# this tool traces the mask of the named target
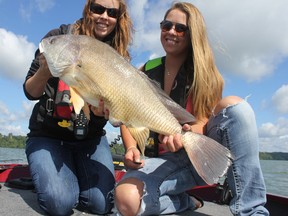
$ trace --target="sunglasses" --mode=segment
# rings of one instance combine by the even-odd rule
[[[119,9],[113,8],[107,8],[99,4],[91,3],[90,6],[90,11],[95,14],[101,15],[102,14],[106,11],[107,11],[107,15],[112,18],[117,18],[119,13]]]
[[[162,32],[166,32],[171,30],[173,27],[173,25],[176,32],[177,36],[179,36],[183,37],[185,34],[187,30],[188,32],[188,28],[187,26],[183,24],[177,23],[174,24],[173,22],[167,20],[163,20],[160,24],[160,29],[161,27]]]

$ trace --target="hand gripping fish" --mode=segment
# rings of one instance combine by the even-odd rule
[[[82,35],[61,35],[50,37],[42,40],[39,46],[40,51],[45,57],[52,75],[58,77],[71,87],[71,99],[76,113],[79,113],[83,106],[87,103],[97,107],[99,99],[102,98],[106,107],[109,111],[109,120],[112,125],[119,125],[119,123],[126,125],[137,143],[143,155],[149,132],[149,130],[166,135],[182,134],[182,142],[189,158],[198,173],[207,184],[212,184],[217,182],[226,172],[231,163],[232,156],[229,150],[215,141],[205,136],[191,132],[182,131],[182,127],[180,123],[196,121],[194,117],[179,105],[176,103],[151,81],[145,74],[134,67],[113,49],[108,45],[91,37]]]

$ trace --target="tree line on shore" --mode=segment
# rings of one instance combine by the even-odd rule
[[[11,134],[6,135],[2,135],[0,132],[0,147],[7,148],[25,148],[25,146],[26,136],[19,136]],[[288,160],[288,153],[280,152],[260,152],[259,155],[261,160]],[[117,154],[120,155],[124,154],[124,150],[123,145],[119,144],[115,144],[111,145],[111,151],[113,154]]]
[[[26,136],[17,136],[12,134],[4,135],[3,136],[0,132],[0,147],[5,148],[18,148],[23,149],[25,148]],[[123,145],[116,142],[114,142],[114,143],[110,145],[110,147],[112,154],[114,154],[123,155],[125,151]]]

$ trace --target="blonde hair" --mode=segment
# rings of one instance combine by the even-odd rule
[[[107,36],[106,40],[110,40],[111,44],[110,44],[119,54],[123,56],[127,59],[130,60],[130,55],[128,51],[128,47],[132,42],[133,25],[130,17],[127,11],[127,7],[125,1],[123,0],[119,0],[119,16],[117,19],[117,23],[115,28],[111,34]],[[82,13],[83,18],[77,21],[75,25],[75,29],[77,34],[84,34],[90,36],[97,38],[96,37],[94,29],[95,22],[91,14],[90,9],[90,4],[94,2],[94,0],[87,0],[83,10],[83,15]]]
[[[187,15],[187,25],[188,25],[191,42],[191,48],[190,48],[192,55],[189,54],[186,60],[189,69],[188,73],[193,73],[193,67],[194,69],[194,77],[193,82],[190,88],[188,97],[190,97],[192,104],[193,115],[198,119],[208,118],[212,115],[212,110],[216,105],[222,97],[222,93],[224,84],[224,81],[216,66],[213,53],[208,40],[205,23],[204,19],[200,12],[195,6],[190,3],[182,2],[178,2],[173,4],[171,8],[165,13],[165,19],[171,10],[177,9],[183,12]]]

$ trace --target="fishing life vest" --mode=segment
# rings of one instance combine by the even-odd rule
[[[188,112],[191,112],[191,100],[189,96],[187,99],[187,94],[190,86],[190,82],[183,76],[183,72],[186,73],[184,68],[182,67],[179,72],[179,76],[176,76],[174,83],[175,89],[172,89],[171,94],[173,100],[173,95],[174,97],[175,102],[179,103],[182,107],[185,107]],[[148,61],[144,66],[144,70],[148,77],[154,80],[159,83],[160,87],[162,86],[164,89],[164,81],[162,76],[163,76],[161,72],[164,71],[164,66],[162,61],[164,57],[160,57]],[[150,134],[145,147],[145,155],[149,157],[156,157],[163,152],[165,152],[159,146],[158,137],[158,133],[157,133],[150,131]],[[178,87],[177,84],[177,80],[178,82]]]
[[[69,120],[71,119],[71,115],[73,110],[73,106],[71,102],[70,104],[70,91],[69,86],[65,84],[62,80],[59,80],[58,85],[58,86],[55,98],[54,107],[53,117],[60,119],[64,119]]]
[[[40,104],[39,111],[37,115],[37,121],[40,122],[44,122],[45,118],[48,117],[53,118],[57,121],[57,125],[61,127],[67,128],[72,131],[71,125],[72,126],[71,122],[76,119],[75,118],[75,114],[73,111],[73,106],[71,102],[70,104],[70,91],[69,86],[65,84],[61,79],[57,80],[57,87],[48,89],[46,96],[41,99],[40,100]]]
[[[162,57],[158,57],[160,58],[153,59],[148,61],[145,65],[145,71],[151,70],[152,69],[162,64]]]
[[[157,58],[150,60],[146,63],[144,68],[146,72],[147,71],[151,70],[161,65],[162,63],[162,57],[158,57],[160,58]],[[191,99],[190,97],[184,98],[185,102],[187,99],[186,105],[185,107],[187,111],[191,113],[192,109]],[[185,87],[189,89],[190,86],[188,85]],[[182,107],[184,105],[183,103]]]

